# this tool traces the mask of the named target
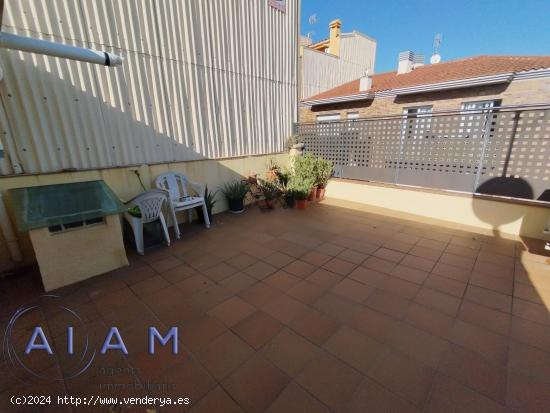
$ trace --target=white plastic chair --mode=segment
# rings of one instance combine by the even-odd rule
[[[162,207],[165,202],[169,203],[169,194],[165,191],[161,189],[152,189],[138,195],[125,204],[130,208],[135,206],[139,207],[141,217],[134,216],[127,212],[124,213],[124,216],[132,228],[134,235],[137,250],[140,255],[144,255],[143,223],[144,224],[159,220],[163,229],[164,234],[167,246],[170,246],[170,239],[165,219],[162,211]]]
[[[192,223],[192,209],[198,207],[202,207],[203,214],[206,228],[210,228],[210,223],[206,203],[204,198],[205,192],[205,188],[202,184],[193,182],[187,179],[185,175],[175,172],[169,172],[158,176],[155,180],[155,187],[163,189],[169,192],[171,203],[171,211],[176,237],[180,239],[180,233],[176,218],[176,212],[188,210],[188,221]],[[188,185],[198,195],[190,196],[187,189]]]

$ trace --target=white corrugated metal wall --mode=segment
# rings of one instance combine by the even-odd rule
[[[18,162],[25,173],[40,173],[74,168],[79,169],[238,156],[280,152],[296,118],[297,92],[297,51],[299,0],[287,0],[286,14],[270,7],[267,0],[95,0],[6,0],[1,30],[22,35],[114,52],[126,58],[121,67],[111,68],[33,54],[0,49],[0,62],[6,77],[0,84],[0,124],[5,152],[11,155],[0,163],[2,174],[18,172]]]
[[[376,48],[377,44],[375,40],[368,37],[360,33],[355,32],[350,34],[346,34],[342,36],[340,51],[340,59],[348,64],[347,68],[350,72],[359,73],[359,77],[363,75],[364,71],[368,69],[371,74],[374,72],[376,53]]]
[[[376,50],[376,41],[357,33],[346,34],[341,36],[340,47],[340,56],[336,57],[328,54],[305,47],[303,51],[302,62],[302,78],[301,97],[306,98],[320,93],[347,82],[357,79],[362,76],[367,69],[374,74],[374,69]]]

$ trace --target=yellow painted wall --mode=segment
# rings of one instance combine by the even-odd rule
[[[287,166],[289,158],[287,153],[274,154],[213,160],[192,161],[151,165],[143,165],[139,167],[127,167],[97,170],[31,175],[0,177],[0,191],[4,194],[7,208],[13,223],[13,217],[11,213],[11,205],[6,191],[12,188],[85,181],[103,179],[122,201],[126,201],[143,191],[133,170],[137,168],[146,187],[150,188],[154,186],[154,180],[159,174],[170,171],[182,172],[192,180],[207,184],[210,191],[214,192],[222,183],[253,173],[263,174],[266,170],[271,159],[281,166]],[[23,257],[23,263],[18,264],[26,265],[34,262],[35,258],[31,242],[27,233],[17,233],[18,239]],[[4,238],[0,235],[0,272],[6,271],[18,265],[10,258]],[[213,210],[216,213],[226,210],[227,205],[220,193],[217,197],[218,201]],[[178,219],[185,219],[185,214],[178,214]]]
[[[104,223],[84,227],[77,230],[72,230],[51,234],[47,227],[34,230],[29,233],[38,261],[45,291],[50,291],[128,265],[123,240],[120,220],[116,215],[106,216]]]
[[[332,180],[326,189],[327,203],[348,208],[362,209],[408,219],[412,219],[485,234],[494,234],[505,238],[516,239],[521,236],[544,239],[543,229],[550,216],[550,208],[487,200],[461,195],[454,195],[446,193],[437,193],[341,180]]]

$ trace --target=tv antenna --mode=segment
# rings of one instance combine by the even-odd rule
[[[439,63],[441,60],[441,56],[439,53],[440,48],[443,41],[443,37],[442,33],[437,33],[434,38],[433,47],[433,54],[430,59],[430,63],[433,64]]]

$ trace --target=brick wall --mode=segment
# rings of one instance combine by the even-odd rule
[[[514,81],[509,84],[460,89],[411,95],[399,97],[379,98],[372,100],[349,102],[311,107],[301,106],[300,111],[300,122],[315,122],[317,115],[340,113],[342,119],[346,118],[348,112],[359,112],[359,117],[367,117],[403,114],[403,108],[418,106],[432,105],[434,111],[451,110],[459,110],[464,102],[483,100],[502,99],[502,105],[513,105],[543,103],[550,103],[550,79],[546,78]]]

